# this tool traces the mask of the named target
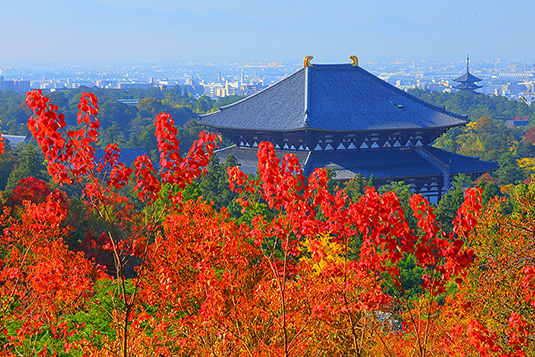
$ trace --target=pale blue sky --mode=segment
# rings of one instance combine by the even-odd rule
[[[267,61],[302,58],[311,53],[317,62],[348,61],[347,56],[353,54],[369,61],[385,59],[463,59],[469,52],[472,58],[535,58],[534,0],[370,0],[364,1],[306,0],[189,0],[0,0],[0,64],[15,61],[55,62],[88,60],[103,62],[115,60],[134,61],[160,60],[165,61]]]

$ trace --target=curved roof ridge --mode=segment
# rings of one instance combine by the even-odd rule
[[[309,112],[309,98],[310,94],[309,73],[309,67],[305,67],[305,76],[304,91],[305,89],[304,98],[304,108],[303,123],[303,127],[306,128],[309,126],[308,120]]]
[[[310,68],[314,69],[314,67],[345,67],[349,68],[353,67],[357,67],[359,66],[354,66],[350,63],[335,63],[333,64],[312,64],[314,65]]]
[[[301,69],[295,72],[272,85],[260,91],[246,97],[236,102],[223,106],[219,107],[219,110],[213,112],[202,114],[199,115],[200,118],[211,115],[215,113],[223,111],[222,109],[228,109],[241,103],[248,101],[262,93],[264,93],[271,90],[279,84],[289,80],[294,77],[298,75],[301,71],[305,70],[305,68],[301,68]]]
[[[369,72],[359,66],[355,67],[360,69],[364,74],[372,79],[378,83],[391,89],[408,98],[426,106],[432,109],[446,114],[453,117],[467,121],[468,115],[459,114],[448,111],[442,106],[435,105],[413,95],[383,80]]]

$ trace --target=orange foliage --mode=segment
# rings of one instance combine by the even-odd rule
[[[535,145],[535,127],[533,127],[529,129],[529,130],[524,136],[522,140],[522,141],[527,142],[528,142]]]
[[[15,221],[8,216],[9,211],[6,207],[0,223],[8,227],[0,237],[0,243],[5,252],[0,271],[0,306],[3,326],[16,320],[18,325],[15,335],[7,336],[8,342],[4,347],[7,351],[17,351],[22,354],[35,352],[26,342],[47,329],[52,329],[56,338],[68,343],[69,337],[81,327],[63,320],[63,316],[77,311],[87,306],[94,282],[99,278],[104,278],[102,272],[90,261],[84,258],[82,253],[76,253],[69,250],[63,241],[67,230],[59,228],[66,216],[66,208],[61,205],[61,194],[55,190],[47,197],[45,202],[34,204],[26,200],[20,221]]]
[[[110,278],[82,254],[70,251],[62,241],[66,231],[60,228],[68,211],[55,190],[41,203],[26,202],[20,220],[15,220],[6,209],[1,222],[6,228],[0,242],[5,252],[0,269],[0,322],[5,334],[4,355],[64,352],[90,356],[345,356],[349,355],[422,356],[529,355],[533,316],[535,273],[532,242],[533,235],[532,213],[531,191],[524,194],[525,215],[521,217],[501,215],[498,201],[481,211],[481,189],[468,190],[451,232],[444,232],[437,223],[430,203],[419,195],[410,200],[418,222],[418,231],[410,230],[396,195],[369,190],[355,203],[343,191],[329,192],[326,170],[317,170],[307,178],[293,154],[277,160],[271,143],[259,144],[259,180],[254,180],[236,168],[229,169],[229,186],[240,194],[239,202],[252,220],[239,224],[223,209],[219,212],[204,200],[184,201],[179,191],[204,172],[215,146],[216,135],[202,133],[185,158],[179,156],[177,134],[170,114],[160,114],[156,121],[156,134],[160,152],[159,173],[147,156],[136,158],[133,170],[120,163],[118,145],[108,145],[103,163],[95,159],[93,146],[97,141],[99,124],[97,98],[85,92],[80,101],[79,130],[66,132],[62,114],[38,90],[28,94],[28,104],[35,114],[28,123],[47,159],[49,172],[58,183],[82,185],[85,200],[108,224],[94,243],[114,253],[115,270]],[[411,256],[424,271],[423,282],[424,292],[413,301],[405,295],[401,263]],[[69,319],[76,313],[91,313],[91,306],[99,307],[109,315],[109,334],[99,330],[88,332],[83,325]],[[137,212],[121,189],[134,180],[138,198],[145,203],[143,212]],[[110,307],[95,298],[98,284],[109,287]],[[56,347],[38,345],[35,340],[49,329]],[[259,209],[264,202],[271,210],[267,213]],[[13,330],[14,321],[20,321],[20,326]]]

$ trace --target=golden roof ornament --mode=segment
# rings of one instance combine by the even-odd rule
[[[313,56],[312,56],[308,55],[310,56],[306,56],[304,60],[304,67],[311,67],[314,66],[310,63],[313,58]]]
[[[352,60],[352,61],[351,65],[355,67],[356,66],[358,66],[359,62],[358,57],[354,55],[352,55],[348,57]]]

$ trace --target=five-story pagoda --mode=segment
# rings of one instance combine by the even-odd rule
[[[234,155],[245,173],[255,173],[257,168],[256,147],[261,141],[271,141],[280,157],[288,153],[295,153],[307,175],[320,166],[334,170],[336,180],[349,180],[359,173],[365,177],[374,176],[376,184],[380,186],[395,181],[405,181],[416,192],[436,201],[447,190],[454,175],[461,173],[476,175],[495,169],[496,163],[451,153],[431,146],[433,141],[450,128],[467,124],[467,118],[421,100],[387,83],[358,66],[357,56],[350,56],[352,64],[311,64],[312,55],[305,58],[303,68],[263,91],[228,106],[222,107],[216,112],[200,116],[199,120],[202,124],[215,128],[236,144],[215,152],[223,160],[230,154]]]
[[[475,82],[480,82],[481,80],[480,78],[476,77],[469,72],[469,57],[467,54],[467,67],[466,71],[463,75],[459,77],[454,79],[454,81],[458,82],[459,84],[453,87],[454,88],[463,91],[469,91],[473,92],[477,89],[483,88]]]

